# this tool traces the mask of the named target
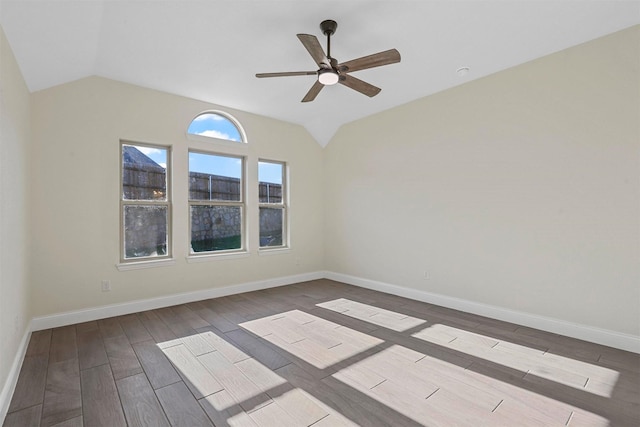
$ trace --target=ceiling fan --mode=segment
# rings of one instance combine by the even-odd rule
[[[316,71],[261,73],[256,74],[257,78],[292,76],[317,75],[317,80],[301,101],[308,102],[313,101],[324,86],[339,83],[370,97],[377,95],[382,89],[351,76],[349,73],[357,71],[400,62],[400,54],[395,48],[342,63],[331,57],[331,37],[337,29],[337,23],[332,20],[325,20],[320,24],[320,28],[327,37],[327,53],[325,54],[318,40],[315,36],[307,34],[297,34],[297,36],[320,68]]]

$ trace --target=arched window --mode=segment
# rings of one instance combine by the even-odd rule
[[[205,112],[198,115],[190,124],[188,128],[187,133],[191,135],[195,135],[243,143],[247,141],[245,140],[244,133],[239,125],[232,117],[220,112]]]

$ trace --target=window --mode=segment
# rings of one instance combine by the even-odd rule
[[[244,194],[244,158],[224,155],[216,155],[208,153],[189,151],[189,197],[191,250],[192,254],[217,252],[222,251],[238,251],[244,249],[244,213],[245,209]]]
[[[287,221],[286,172],[286,164],[279,162],[260,160],[258,164],[259,206],[259,210],[260,248],[281,247],[286,246],[287,241],[286,228]]]
[[[167,258],[170,256],[170,215],[171,205],[170,201],[169,176],[170,153],[167,147],[149,145],[121,143],[121,234],[121,261]]]
[[[221,113],[211,112],[207,112],[199,115],[192,121],[187,130],[188,134],[237,142],[245,142],[240,126],[231,118]]]

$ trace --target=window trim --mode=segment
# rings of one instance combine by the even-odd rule
[[[168,265],[173,263],[173,228],[172,224],[173,218],[173,206],[172,199],[173,195],[172,186],[172,172],[173,146],[164,144],[140,142],[129,140],[121,139],[119,146],[119,175],[119,247],[119,263],[115,266],[120,270],[126,270],[151,267],[153,266]],[[123,176],[123,160],[124,146],[146,147],[166,150],[166,200],[125,200],[123,190],[124,183]],[[167,206],[167,252],[165,255],[130,258],[126,258],[124,212],[125,206]]]
[[[188,254],[186,258],[188,262],[198,262],[207,258],[231,258],[240,257],[248,253],[247,210],[247,156],[236,154],[223,153],[197,149],[193,148],[188,148],[187,153],[187,213],[188,223],[187,242]],[[240,201],[210,200],[194,200],[190,198],[189,191],[189,175],[190,173],[189,156],[192,153],[237,159],[241,160],[240,195]],[[230,249],[214,251],[210,251],[194,252],[192,246],[192,225],[191,210],[192,206],[235,206],[240,207],[241,217],[241,247],[236,249]],[[237,144],[237,142],[231,141],[230,142]]]
[[[141,261],[135,261],[123,263],[116,264],[116,268],[120,271],[124,271],[144,269],[175,265],[176,263],[175,258],[164,259],[156,260],[156,259]]]
[[[258,207],[258,253],[263,254],[267,252],[280,253],[286,253],[290,248],[290,217],[289,194],[289,167],[286,161],[258,158],[257,163],[258,170],[257,177],[257,184],[259,189],[260,181],[259,167],[260,163],[267,163],[278,164],[282,166],[282,190],[281,188],[282,199],[282,203],[268,203],[260,201],[259,190],[258,191],[257,203]],[[274,246],[260,246],[260,208],[269,208],[282,209],[283,213],[283,232],[282,245]]]

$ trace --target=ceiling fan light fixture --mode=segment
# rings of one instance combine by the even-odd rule
[[[337,72],[331,69],[325,69],[320,71],[319,70],[318,78],[318,82],[324,85],[332,85],[337,84],[339,80],[339,76]]]

